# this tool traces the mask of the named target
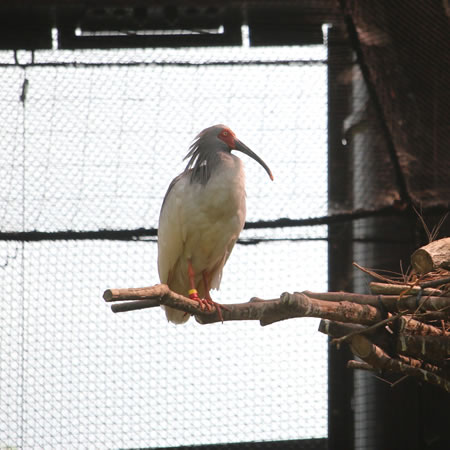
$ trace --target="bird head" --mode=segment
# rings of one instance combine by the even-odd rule
[[[205,129],[199,133],[190,148],[189,152],[185,158],[190,158],[187,168],[194,168],[193,177],[201,170],[203,174],[202,179],[206,176],[205,183],[209,177],[209,171],[208,164],[213,165],[214,157],[215,152],[226,151],[230,153],[233,149],[239,151],[249,156],[260,164],[266,171],[273,181],[273,176],[270,169],[265,162],[248,147],[236,137],[235,133],[228,127],[222,124],[218,124]]]

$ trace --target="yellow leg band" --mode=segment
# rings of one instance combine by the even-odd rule
[[[189,295],[196,294],[198,294],[198,291],[196,289],[192,289],[188,291]]]

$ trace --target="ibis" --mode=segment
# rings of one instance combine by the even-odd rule
[[[158,270],[161,283],[167,284],[172,291],[188,297],[198,302],[201,307],[211,309],[214,305],[222,318],[221,305],[212,300],[210,290],[219,288],[223,269],[245,223],[246,211],[245,176],[242,160],[230,152],[234,150],[244,153],[259,163],[273,180],[271,171],[264,161],[236,137],[233,131],[225,125],[219,124],[207,128],[199,133],[191,145],[185,159],[189,160],[184,171],[172,180],[165,195],[160,213],[158,231]],[[164,307],[168,321],[178,324],[186,322],[191,317],[187,313],[168,307]]]

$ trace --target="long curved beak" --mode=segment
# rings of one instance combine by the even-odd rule
[[[234,149],[239,151],[249,156],[256,161],[265,169],[269,176],[272,181],[274,180],[272,173],[270,169],[264,161],[249,148],[238,139],[235,139],[234,145]]]

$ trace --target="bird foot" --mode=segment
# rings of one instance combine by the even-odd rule
[[[223,324],[223,320],[222,309],[229,311],[230,311],[230,309],[223,305],[215,302],[209,297],[205,298],[201,298],[198,296],[198,292],[194,289],[193,289],[189,291],[189,298],[198,302],[201,309],[205,309],[205,307],[208,311],[212,311],[212,308],[215,307],[217,311],[220,320]]]
[[[190,299],[196,301],[199,305],[202,310],[207,308],[208,312],[212,310],[212,306],[213,306],[217,305],[212,300],[205,298],[201,298],[199,297],[197,292],[193,293],[190,293],[189,296]]]
[[[208,298],[202,299],[208,304],[209,310],[213,309],[210,307],[213,306],[216,308],[220,321],[223,323],[224,319],[223,321],[222,309],[227,310],[225,311],[230,311],[230,309],[224,305],[214,302],[210,297]]]
[[[202,310],[206,308],[210,311],[212,310],[211,303],[208,299],[199,297],[197,290],[193,289],[192,288],[189,292],[189,298],[197,302]]]

